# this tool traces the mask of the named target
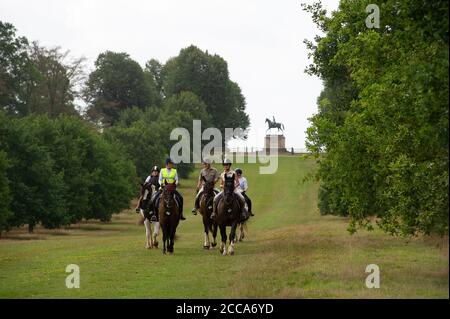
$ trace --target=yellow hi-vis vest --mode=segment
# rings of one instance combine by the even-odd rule
[[[168,183],[172,183],[175,182],[175,177],[177,174],[177,172],[175,168],[172,168],[170,171],[170,175],[166,167],[160,170],[162,171],[161,172],[162,179],[161,186],[163,186],[167,180]]]

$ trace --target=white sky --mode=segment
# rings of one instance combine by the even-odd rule
[[[14,0],[0,0],[0,21],[13,23],[19,34],[25,36],[31,41],[37,40],[44,46],[61,46],[63,50],[70,50],[72,55],[86,57],[89,71],[99,53],[108,50],[127,53],[142,65],[152,57],[164,63],[168,58],[177,55],[180,49],[193,44],[212,54],[217,53],[227,61],[231,79],[239,84],[247,102],[247,112],[250,116],[251,126],[248,141],[235,143],[230,146],[263,146],[266,127],[264,120],[274,115],[277,121],[285,124],[286,147],[304,148],[305,131],[308,126],[307,118],[316,112],[316,99],[322,88],[321,80],[303,73],[304,68],[309,64],[303,38],[312,39],[318,32],[310,18],[300,7],[301,2],[312,3],[312,0],[151,0],[40,0],[36,1]],[[322,0],[329,12],[337,8],[339,0]]]

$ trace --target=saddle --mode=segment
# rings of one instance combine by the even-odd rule
[[[243,210],[240,202],[238,199],[236,194],[234,193],[231,195],[233,196],[233,200],[232,203],[235,202],[237,202],[237,204],[239,211]],[[215,205],[214,210],[217,211],[217,206],[222,199],[224,198],[223,193],[220,199],[216,201]],[[228,208],[227,213],[231,213],[232,212],[232,208]]]
[[[160,205],[160,200],[162,196],[162,192],[155,200],[155,205],[154,209],[155,213],[158,213],[159,203]],[[178,207],[182,206],[181,205],[180,200],[176,194],[174,192],[172,195]]]

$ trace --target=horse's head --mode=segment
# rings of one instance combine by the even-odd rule
[[[203,175],[202,177],[203,183],[204,181],[203,188],[205,193],[209,194],[213,193],[214,187],[214,181],[207,181],[205,177]]]
[[[165,185],[162,192],[162,198],[165,204],[166,208],[168,210],[172,208],[174,203],[173,193],[176,188],[176,186],[175,182],[171,183],[168,183],[165,179]]]
[[[229,178],[226,174],[225,176],[224,187],[224,196],[225,202],[229,203],[232,200],[235,187],[235,176],[234,174],[230,177]]]

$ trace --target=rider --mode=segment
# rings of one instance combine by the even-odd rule
[[[237,175],[239,183],[238,189],[244,197],[246,201],[248,208],[248,212],[250,216],[254,216],[253,212],[252,211],[252,204],[251,200],[246,193],[246,192],[248,189],[248,185],[247,180],[246,178],[242,176],[242,169],[238,168],[235,171]]]
[[[221,184],[220,186],[222,190],[214,197],[213,204],[213,212],[210,217],[215,219],[216,215],[217,204],[222,196],[223,196],[225,184],[225,176],[230,177],[234,176],[235,180],[235,184],[234,193],[236,194],[241,206],[241,220],[247,220],[247,215],[246,210],[247,210],[245,198],[238,189],[239,182],[236,174],[232,169],[231,171],[231,166],[232,162],[228,159],[224,159],[223,164],[224,170],[220,176]]]
[[[199,203],[202,193],[203,195],[204,185],[205,181],[203,180],[203,176],[207,182],[213,182],[214,184],[219,180],[220,176],[218,172],[215,168],[211,166],[211,160],[207,158],[204,158],[202,162],[203,166],[203,168],[200,173],[197,184],[195,203],[195,207],[192,210],[192,214],[196,215],[199,208]],[[215,194],[219,193],[219,190],[215,189],[214,190]]]
[[[152,197],[152,203],[156,214],[157,208],[156,203],[160,196],[162,192],[162,188],[166,182],[171,183],[175,182],[177,186],[179,182],[177,171],[173,166],[173,162],[171,158],[167,158],[165,162],[166,166],[165,168],[161,169],[158,180],[161,187]],[[173,191],[176,198],[179,204],[180,218],[181,220],[185,220],[185,217],[183,215],[183,198],[179,192],[175,188]]]
[[[160,169],[159,167],[155,165],[155,166],[152,167],[150,174],[146,179],[144,183],[144,185],[148,184],[156,186],[155,187],[155,189],[159,189],[160,187],[159,181],[158,180]],[[138,201],[138,203],[136,207],[136,212],[139,213],[142,203],[143,196],[141,194],[141,196]]]

